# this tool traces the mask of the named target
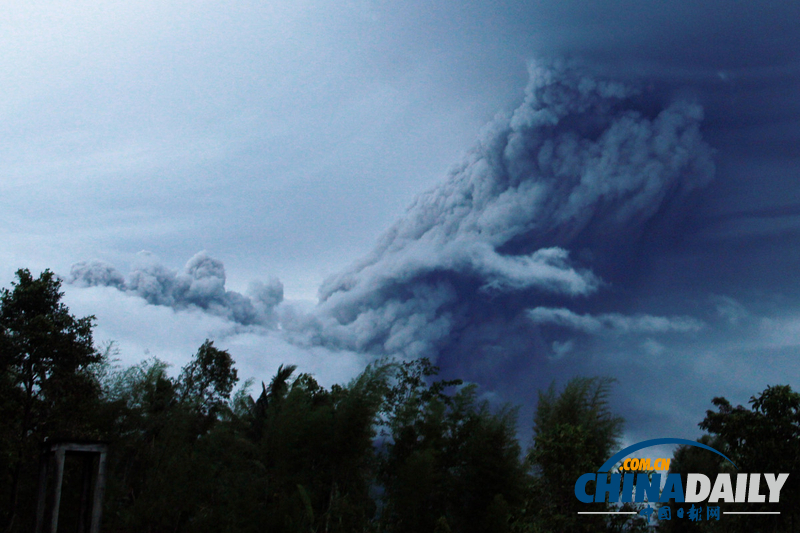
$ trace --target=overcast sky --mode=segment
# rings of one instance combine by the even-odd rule
[[[614,407],[627,419],[626,440],[699,436],[698,424],[715,395],[740,403],[772,383],[800,387],[800,51],[800,4],[793,2],[504,1],[500,2],[266,2],[35,1],[5,5],[0,20],[0,158],[0,281],[8,288],[16,268],[52,269],[62,276],[72,312],[97,315],[97,342],[116,341],[124,365],[154,355],[181,367],[207,336],[232,352],[242,376],[268,380],[280,363],[295,363],[327,384],[348,379],[377,356],[432,357],[448,376],[479,382],[487,398],[523,405],[521,427],[527,427],[538,388],[579,375],[615,375]]]

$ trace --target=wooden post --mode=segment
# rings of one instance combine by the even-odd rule
[[[48,533],[57,533],[58,527],[59,512],[65,460],[65,455],[66,449],[62,446],[57,446],[55,452],[55,457],[56,469],[54,482],[53,495],[52,514],[50,532]]]
[[[92,509],[92,516],[90,533],[99,533],[100,529],[102,514],[102,503],[105,489],[106,479],[106,465],[107,453],[104,448],[100,453],[98,463],[94,493],[94,499]]]

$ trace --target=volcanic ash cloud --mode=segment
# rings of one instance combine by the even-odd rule
[[[524,295],[506,313],[524,315],[544,298],[563,307],[604,287],[592,260],[641,235],[644,225],[692,190],[706,185],[713,177],[712,149],[700,137],[701,106],[680,100],[657,109],[635,88],[617,82],[597,79],[565,64],[554,66],[532,66],[524,101],[510,116],[500,116],[487,126],[476,146],[443,183],[417,198],[405,216],[385,233],[371,254],[321,285],[319,306],[313,316],[292,316],[283,326],[300,341],[377,354],[399,354],[406,357],[433,356],[452,341],[465,326],[475,322],[480,304],[512,294]]]
[[[196,308],[228,319],[241,325],[277,326],[277,315],[275,309],[283,300],[283,284],[274,278],[266,282],[252,282],[246,295],[225,289],[226,276],[223,263],[203,251],[192,257],[180,271],[175,271],[163,265],[152,255],[146,252],[138,253],[138,260],[126,278],[111,265],[101,261],[80,262],[73,265],[68,280],[71,284],[84,287],[95,286],[108,286],[141,297],[150,304],[170,307],[177,310]]]

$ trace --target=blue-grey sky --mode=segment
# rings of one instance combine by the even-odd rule
[[[346,380],[372,358],[387,355],[435,357],[445,374],[479,382],[488,397],[522,404],[527,418],[539,388],[580,374],[617,376],[615,406],[628,420],[627,439],[698,436],[696,425],[717,394],[741,403],[771,383],[797,384],[800,367],[800,247],[800,5],[792,2],[645,2],[639,1],[435,2],[97,2],[29,1],[6,6],[0,21],[0,157],[0,225],[0,278],[7,287],[16,268],[53,269],[67,280],[67,300],[74,312],[98,316],[97,340],[116,340],[124,364],[155,354],[180,367],[207,335],[231,350],[244,375],[266,380],[281,363],[297,363],[326,382]]]

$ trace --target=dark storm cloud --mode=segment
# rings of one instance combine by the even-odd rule
[[[602,290],[604,272],[611,272],[627,255],[617,253],[637,240],[654,217],[674,206],[675,200],[709,183],[714,173],[711,150],[701,137],[699,126],[704,114],[699,105],[679,100],[654,110],[635,86],[592,77],[576,66],[561,62],[546,66],[533,64],[524,102],[509,116],[499,117],[486,127],[478,145],[441,185],[421,196],[386,234],[368,257],[323,284],[315,317],[284,325],[288,329],[315,342],[375,353],[398,353],[408,356],[433,355],[450,344],[465,325],[476,320],[492,321],[492,305],[512,294],[523,294],[522,300],[501,312],[513,315],[545,298],[569,303]],[[610,321],[621,327],[623,316]]]
[[[140,296],[150,304],[171,307],[175,309],[199,308],[241,324],[276,325],[275,307],[283,301],[283,286],[279,280],[273,279],[266,283],[258,282],[251,283],[247,295],[225,289],[226,274],[223,263],[210,257],[206,252],[200,252],[191,258],[181,271],[175,271],[161,264],[154,256],[146,252],[139,254],[137,263],[128,274],[127,279],[111,265],[100,261],[82,262],[72,266],[68,282],[78,286],[108,286]]]
[[[800,216],[800,204],[772,206],[762,208],[750,209],[726,213],[711,217],[711,221],[723,221],[747,219],[776,219]]]

